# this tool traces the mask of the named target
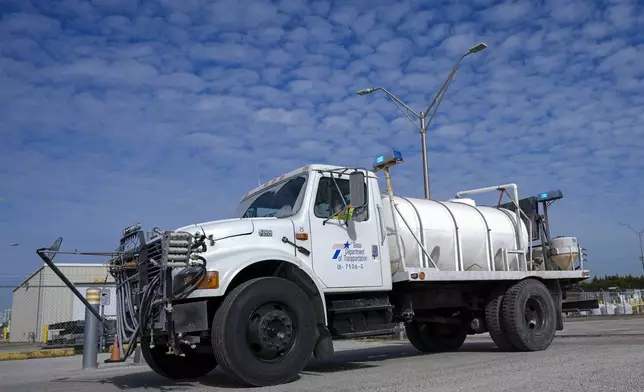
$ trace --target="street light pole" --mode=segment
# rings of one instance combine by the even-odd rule
[[[425,199],[429,200],[431,196],[430,183],[428,164],[427,141],[426,134],[427,126],[425,123],[425,118],[426,112],[421,112],[420,121],[421,148],[422,161],[423,167],[424,193]]]
[[[416,119],[420,121],[419,129],[421,137],[421,149],[423,165],[424,189],[424,194],[426,199],[430,199],[431,195],[428,166],[426,132],[433,119],[449,85],[451,82],[462,60],[467,56],[471,54],[477,53],[488,47],[485,43],[479,43],[471,48],[461,56],[453,68],[448,77],[428,107],[426,111],[417,113],[402,101],[384,88],[380,87],[363,89],[356,92],[360,96],[370,94],[376,91],[383,91],[396,105],[416,128],[416,122],[411,118],[409,114],[413,114]],[[432,108],[435,108],[427,122],[426,118]]]
[[[638,231],[628,224],[623,223],[619,223],[619,224],[628,228],[632,231],[637,235],[639,240],[640,256],[640,262],[642,265],[643,271],[643,275],[644,273],[644,248],[643,244],[644,228],[641,229],[643,230]]]

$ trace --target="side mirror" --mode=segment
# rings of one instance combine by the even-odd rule
[[[363,172],[359,171],[355,171],[349,175],[350,188],[349,186],[350,196],[350,202],[353,207],[361,207],[366,205],[365,184],[365,176]]]

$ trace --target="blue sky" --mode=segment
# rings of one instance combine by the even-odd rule
[[[0,0],[0,236],[2,244],[21,243],[0,252],[0,285],[16,283],[41,264],[34,251],[63,235],[65,249],[109,250],[115,247],[121,228],[134,222],[171,228],[194,222],[229,217],[244,192],[257,185],[257,175],[265,181],[310,162],[369,166],[374,156],[392,146],[402,150],[407,162],[394,170],[394,185],[400,195],[423,196],[419,135],[383,93],[359,98],[354,92],[365,87],[384,86],[421,112],[433,97],[458,57],[471,46],[483,40],[490,48],[464,60],[430,129],[428,143],[433,196],[444,200],[462,189],[516,182],[523,197],[559,187],[566,197],[552,206],[553,235],[577,235],[588,250],[591,268],[597,273],[639,274],[637,237],[617,222],[644,227],[644,131],[641,124],[644,119],[644,9],[635,1],[398,1],[275,1],[260,0],[200,1],[66,0],[61,2]],[[85,259],[61,257],[59,261],[81,261]]]

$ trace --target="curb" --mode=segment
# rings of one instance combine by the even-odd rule
[[[0,361],[19,360],[31,359],[38,358],[48,358],[59,357],[72,356],[75,354],[73,348],[68,348],[64,349],[51,349],[39,350],[24,352],[0,352]]]
[[[644,333],[635,332],[633,333],[612,333],[608,332],[606,333],[597,333],[591,334],[593,333],[583,334],[564,334],[554,336],[557,338],[591,338],[614,337],[643,337]]]

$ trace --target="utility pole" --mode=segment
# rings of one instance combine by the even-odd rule
[[[641,229],[643,230],[638,231],[628,224],[623,223],[619,223],[619,224],[628,228],[632,231],[638,236],[639,242],[640,255],[639,259],[642,266],[643,272],[643,276],[644,274],[644,248],[643,244],[644,228]]]

